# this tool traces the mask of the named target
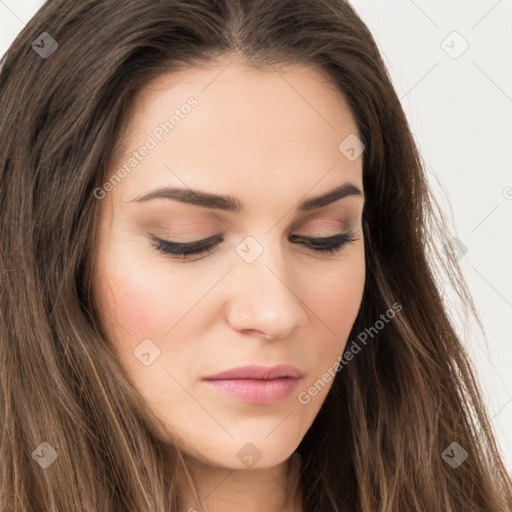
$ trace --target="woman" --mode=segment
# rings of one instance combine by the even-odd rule
[[[476,314],[454,257],[437,254],[435,241],[447,239],[443,219],[431,197],[413,137],[374,40],[351,6],[343,0],[198,0],[180,1],[49,0],[19,35],[4,58],[0,79],[0,105],[3,115],[0,138],[1,275],[1,509],[7,511],[346,511],[504,512],[512,507],[512,484],[501,459],[470,364],[441,297],[434,261],[440,263],[471,313]]]

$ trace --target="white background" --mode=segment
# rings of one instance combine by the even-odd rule
[[[469,250],[459,261],[466,277],[485,327],[486,339],[473,328],[466,332],[458,326],[474,364],[497,438],[507,465],[512,470],[512,342],[512,153],[512,0],[466,0],[462,1],[430,0],[352,0],[352,4],[370,29],[382,53],[415,135],[435,193],[451,222],[451,235],[457,237]],[[40,0],[0,0],[0,53],[4,54],[18,33],[44,2]]]

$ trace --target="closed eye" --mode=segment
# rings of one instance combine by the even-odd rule
[[[173,242],[150,235],[153,242],[153,246],[161,253],[175,257],[180,257],[185,260],[188,256],[199,255],[211,252],[215,247],[223,241],[222,236],[218,235],[205,239],[190,243],[183,243]],[[305,246],[307,249],[317,253],[328,254],[338,254],[344,246],[358,239],[353,231],[348,231],[328,237],[307,237],[296,235],[291,235],[290,240],[294,243]]]

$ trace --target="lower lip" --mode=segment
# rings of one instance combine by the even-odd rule
[[[301,379],[288,377],[287,378],[267,379],[236,379],[216,380],[206,379],[205,383],[221,392],[231,396],[244,403],[255,405],[268,405],[277,403],[285,399],[291,395],[298,385]]]

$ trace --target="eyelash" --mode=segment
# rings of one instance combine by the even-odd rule
[[[172,242],[155,237],[156,236],[150,235],[154,242],[153,245],[158,251],[166,255],[187,257],[193,255],[199,255],[210,252],[216,245],[223,241],[222,237],[217,236],[195,242],[189,244]],[[296,235],[290,236],[295,240],[299,240],[299,244],[308,246],[308,249],[316,253],[325,254],[336,254],[340,252],[343,247],[357,239],[354,232],[350,231],[329,237],[314,238],[310,237],[303,237]]]

